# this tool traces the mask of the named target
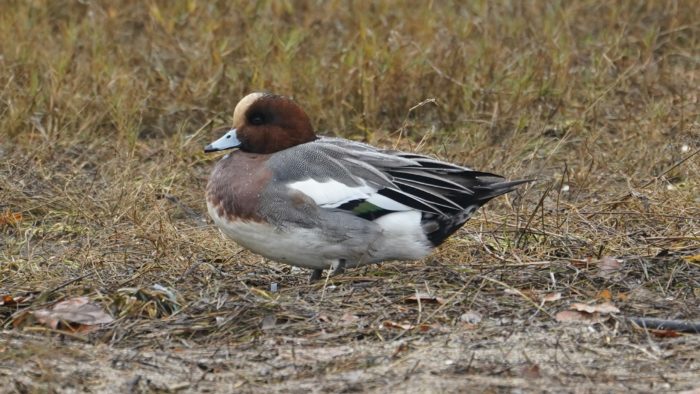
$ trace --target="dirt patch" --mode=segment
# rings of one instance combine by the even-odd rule
[[[0,351],[0,373],[14,391],[101,392],[232,392],[312,392],[393,391],[410,392],[515,391],[580,392],[651,392],[688,390],[700,385],[699,335],[667,330],[643,330],[624,316],[688,316],[697,318],[700,311],[693,295],[675,300],[652,291],[658,284],[687,275],[700,277],[699,268],[680,259],[666,257],[646,261],[652,274],[646,281],[630,272],[618,274],[609,304],[615,302],[621,312],[602,316],[595,322],[560,323],[553,318],[557,311],[569,310],[586,290],[567,282],[575,270],[591,284],[601,273],[593,264],[589,270],[566,263],[551,264],[545,273],[539,265],[519,267],[515,277],[508,267],[490,269],[487,273],[462,274],[438,285],[437,274],[444,282],[446,267],[410,267],[417,272],[382,279],[375,277],[337,277],[327,284],[278,285],[277,293],[229,282],[229,289],[214,297],[158,317],[126,317],[92,333],[63,333],[32,324],[23,331],[3,330]],[[534,290],[547,286],[536,281],[539,274],[549,281],[553,271],[559,279],[553,293]],[[518,290],[498,283],[517,283],[527,277],[531,287]],[[401,276],[424,278],[411,286]],[[588,303],[602,302],[592,292]],[[7,321],[16,320],[22,313],[14,312]]]
[[[488,322],[477,329],[424,337],[416,336],[376,343],[360,341],[338,346],[320,334],[314,338],[293,338],[276,335],[263,335],[252,344],[209,347],[184,347],[127,349],[101,344],[88,344],[27,334],[3,333],[0,374],[6,383],[4,387],[21,392],[49,391],[66,392],[260,392],[384,392],[389,391],[412,392],[511,392],[515,390],[555,392],[663,392],[693,389],[700,385],[699,336],[685,336],[661,340],[641,335],[626,335],[604,327],[561,327],[542,325],[524,327]]]

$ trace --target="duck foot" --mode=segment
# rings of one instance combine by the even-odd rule
[[[309,278],[309,283],[313,283],[321,279],[323,273],[323,269],[313,269],[311,274]]]
[[[346,266],[346,262],[343,258],[334,263],[330,266],[331,272],[330,276],[334,276],[344,274]],[[313,269],[311,274],[309,278],[309,283],[313,283],[321,279],[323,275],[323,269]]]

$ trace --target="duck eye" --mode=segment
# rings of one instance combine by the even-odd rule
[[[265,117],[260,113],[253,113],[249,118],[250,123],[254,125],[260,125],[264,123],[265,121]]]

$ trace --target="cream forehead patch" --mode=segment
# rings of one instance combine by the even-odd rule
[[[245,122],[244,116],[248,108],[257,100],[265,95],[264,93],[257,92],[249,94],[239,101],[234,110],[233,119],[233,127],[239,127]]]

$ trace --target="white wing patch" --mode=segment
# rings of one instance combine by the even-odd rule
[[[365,184],[357,186],[349,186],[335,180],[329,180],[322,182],[312,179],[290,183],[288,187],[301,192],[313,199],[317,205],[327,208],[336,208],[350,201],[357,200],[364,200],[378,207],[392,211],[412,211],[412,208],[382,195],[378,194],[376,188]]]
[[[313,179],[307,179],[307,180],[295,182],[287,186],[301,192],[308,196],[312,199],[320,206],[328,208],[335,208],[347,202],[354,200],[361,199],[365,200],[369,198],[371,194],[377,191],[375,188],[367,185],[352,187],[334,180],[329,180],[324,182],[320,182]]]

